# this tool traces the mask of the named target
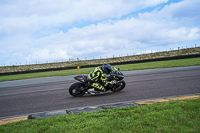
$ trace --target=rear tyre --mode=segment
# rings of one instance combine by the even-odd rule
[[[125,81],[123,80],[122,79],[119,83],[115,84],[111,90],[112,91],[114,92],[118,92],[124,89],[126,85]]]
[[[85,93],[85,91],[83,91],[85,87],[86,86],[82,83],[75,83],[71,85],[69,89],[69,92],[72,96],[77,97],[83,96]]]

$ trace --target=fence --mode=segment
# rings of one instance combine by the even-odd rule
[[[136,53],[128,53],[125,55],[122,54],[116,55],[113,54],[112,56],[96,56],[81,58],[77,58],[61,59],[54,60],[38,61],[31,62],[21,63],[17,63],[11,64],[13,63],[5,64],[5,63],[0,65],[0,67],[9,66],[13,66],[30,65],[38,64],[55,63],[67,62],[78,61],[94,60],[97,59],[105,59],[118,57],[122,57],[135,55],[139,55],[152,53],[163,52],[167,52],[171,51],[184,49],[193,48],[199,47],[200,45],[194,44],[195,45],[187,46],[187,44],[184,48],[183,46],[181,47],[176,47],[167,49],[159,50],[160,49],[155,50],[143,51]]]

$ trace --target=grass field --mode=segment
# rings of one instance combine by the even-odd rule
[[[147,69],[164,68],[173,67],[190,66],[200,65],[200,58],[191,58],[190,59],[168,60],[170,61],[158,61],[145,63],[141,63],[122,65],[118,65],[114,67],[118,68],[119,67],[121,71],[136,70]],[[21,79],[38,78],[42,77],[59,76],[69,75],[84,74],[91,72],[94,68],[83,68],[81,69],[74,69],[55,71],[45,72],[41,72],[24,74],[20,74],[4,76],[0,76],[0,81],[18,80]]]
[[[156,133],[154,132],[163,133],[200,133],[200,99],[194,99],[192,100],[172,101],[165,103],[157,103],[149,105],[144,105],[125,108],[101,110],[97,112],[82,113],[74,114],[62,115],[54,117],[45,118],[32,120],[21,121],[16,123],[11,123],[4,125],[0,126],[0,132],[3,133],[30,133],[41,133],[45,132],[49,133],[72,132],[84,133],[88,132],[95,133],[108,133],[131,132],[129,133],[135,132],[139,133],[141,132]]]

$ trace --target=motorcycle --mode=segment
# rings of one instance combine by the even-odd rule
[[[74,79],[80,81],[80,82],[73,83],[70,87],[69,90],[69,92],[72,96],[77,97],[83,96],[85,94],[91,94],[102,93],[100,92],[95,92],[94,88],[88,84],[88,76],[86,75],[78,75],[74,77]],[[103,87],[105,88],[107,92],[108,91],[110,90],[114,92],[118,92],[124,89],[126,85],[125,81],[122,79],[124,79],[124,75],[121,73],[119,68],[117,69],[114,67],[112,67],[112,70],[110,74],[108,75],[106,75],[106,80],[111,82],[111,80],[113,84],[114,82],[114,84],[106,86]]]

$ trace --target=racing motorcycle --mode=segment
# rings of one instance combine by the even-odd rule
[[[88,76],[86,75],[78,75],[74,77],[74,79],[80,81],[75,83],[74,83],[70,86],[69,91],[70,94],[75,97],[79,97],[84,95],[85,94],[91,94],[102,93],[100,92],[96,92],[93,87],[88,84]],[[111,82],[114,83],[114,84],[106,86],[103,87],[105,88],[107,92],[108,91],[110,90],[114,92],[118,92],[124,89],[126,85],[125,81],[122,79],[124,79],[124,75],[121,73],[119,68],[117,69],[114,67],[112,67],[112,70],[110,74],[108,75],[106,75],[106,80]]]

